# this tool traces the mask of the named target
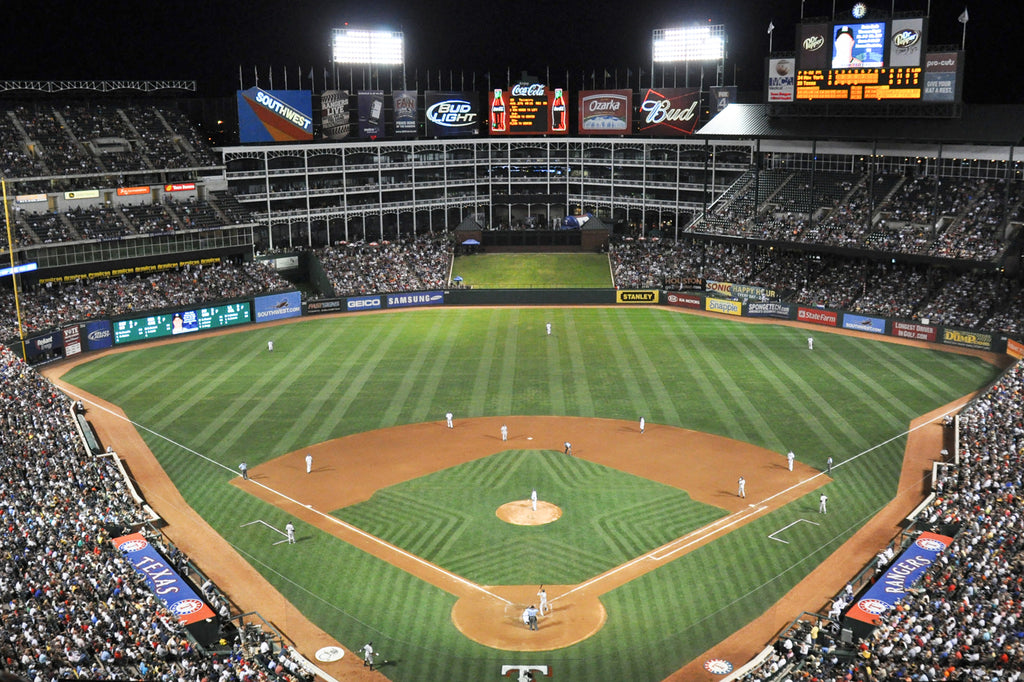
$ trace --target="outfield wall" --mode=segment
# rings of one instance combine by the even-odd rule
[[[703,291],[666,291],[655,289],[634,290],[589,288],[563,289],[486,289],[456,288],[329,298],[301,302],[297,291],[238,300],[207,302],[182,308],[75,323],[24,339],[24,353],[29,363],[40,364],[80,353],[173,334],[172,323],[177,313],[190,313],[199,318],[197,324],[185,331],[202,331],[230,325],[244,326],[289,317],[336,313],[354,313],[387,309],[451,305],[455,306],[658,305],[739,317],[794,321],[829,329],[841,329],[985,351],[1009,354],[1018,358],[1024,355],[1024,344],[1003,334],[860,314],[837,309],[809,306],[772,300],[754,300],[710,295]],[[7,341],[8,347],[20,351],[21,340]]]

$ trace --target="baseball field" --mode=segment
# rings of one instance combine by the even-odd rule
[[[392,680],[499,680],[503,664],[549,665],[553,680],[661,680],[769,608],[894,498],[911,421],[987,384],[999,371],[979,358],[815,330],[814,351],[807,350],[807,329],[775,324],[750,324],[656,308],[595,307],[591,308],[448,308],[310,319],[110,354],[72,368],[63,380],[122,408],[188,504],[304,615],[352,651],[370,639],[388,662],[380,671]],[[544,583],[554,611],[532,633],[518,619]],[[294,521],[298,543],[283,544],[280,528]],[[535,514],[526,502],[534,488],[543,504]],[[519,508],[518,523],[499,510],[507,504]],[[737,477],[746,478],[746,499],[737,497]],[[829,497],[828,514],[817,513],[821,493]],[[247,462],[251,481],[238,476],[241,461]],[[789,449],[797,454],[793,472],[785,464]],[[830,476],[823,473],[829,456],[836,462]],[[509,426],[509,441],[500,440],[500,425]]]

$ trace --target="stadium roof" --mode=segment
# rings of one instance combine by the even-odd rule
[[[701,136],[723,138],[756,138],[806,140],[831,140],[1016,145],[1024,141],[1024,105],[963,105],[963,116],[957,119],[877,118],[805,117],[769,117],[765,104],[740,104],[732,103],[695,133]]]

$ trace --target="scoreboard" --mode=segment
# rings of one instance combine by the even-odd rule
[[[117,344],[175,335],[247,323],[251,319],[249,302],[223,305],[123,320],[114,321],[114,342]]]
[[[918,67],[897,67],[895,68],[857,68],[838,70],[830,69],[798,70],[796,77],[796,100],[920,100],[922,95],[922,69]]]

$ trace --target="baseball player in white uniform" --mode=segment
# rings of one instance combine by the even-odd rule
[[[813,337],[809,337],[807,338],[808,348],[809,350],[813,350]]]
[[[531,495],[531,506],[533,511],[537,511],[537,502],[538,498],[537,491],[533,488]]]
[[[501,440],[503,441],[507,441],[508,439],[508,426],[503,424],[500,429],[501,436]]]
[[[268,341],[268,351],[272,352],[274,349],[274,343],[271,339],[271,341]]]
[[[371,671],[373,670],[374,661],[373,663],[374,650],[372,646],[372,641],[364,645],[360,650],[363,654],[364,666],[369,666]]]
[[[537,594],[539,599],[539,610],[541,615],[545,615],[545,613],[550,613],[551,609],[548,599],[546,591],[542,585],[539,590]]]
[[[639,421],[640,432],[642,435],[645,431],[645,418],[641,417]]]
[[[311,453],[307,453],[305,456],[306,472],[307,474],[311,473],[312,463],[313,459]]]
[[[788,470],[792,472],[794,463],[795,455],[792,450],[786,454],[787,460]]]
[[[453,415],[451,412],[447,412],[445,416],[446,420],[447,427],[449,428],[453,428]]]
[[[828,498],[826,494],[822,493],[819,499],[819,513],[823,514],[827,514],[827,502]]]
[[[546,323],[546,329],[547,335],[551,335],[552,331],[552,327],[551,323]]]
[[[741,475],[738,480],[738,496],[742,498],[746,498],[745,489],[745,478]]]
[[[289,544],[295,544],[296,541],[295,536],[295,527],[290,521],[286,524],[285,528],[287,540]]]

